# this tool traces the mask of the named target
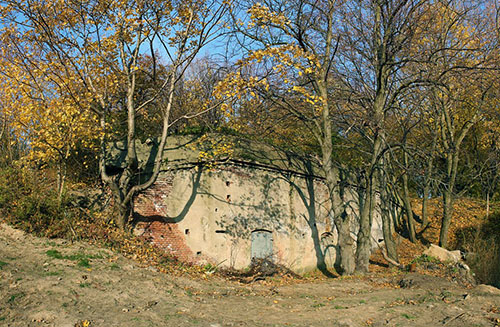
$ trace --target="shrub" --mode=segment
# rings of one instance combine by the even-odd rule
[[[459,246],[468,253],[466,260],[480,282],[497,286],[500,286],[500,212],[496,212],[486,219],[483,224],[477,227],[469,227],[463,230],[456,231]]]
[[[21,181],[23,180],[21,174],[19,170],[12,168],[5,168],[0,170],[0,210],[4,213],[14,207],[18,198],[20,194],[24,193],[24,183]]]
[[[70,207],[68,198],[59,199],[55,191],[50,188],[50,184],[43,180],[39,180],[37,174],[30,172],[32,171],[13,168],[0,169],[0,209],[3,217],[12,225],[25,231],[39,236],[56,237],[66,237],[69,235],[71,222],[74,216],[75,209]]]

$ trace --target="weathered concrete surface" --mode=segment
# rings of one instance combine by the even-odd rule
[[[271,233],[273,260],[298,272],[334,265],[338,261],[337,236],[332,217],[340,209],[334,206],[332,210],[326,187],[317,168],[297,157],[264,145],[253,144],[239,140],[231,159],[210,169],[198,164],[199,153],[206,145],[196,143],[196,137],[183,136],[169,139],[163,170],[154,186],[136,198],[134,205],[135,216],[138,221],[135,232],[149,238],[153,242],[184,261],[230,266],[239,269],[250,265],[252,249],[252,232],[260,231]],[[147,167],[154,161],[154,143],[149,141],[138,145],[140,162],[147,177]],[[349,213],[353,223],[352,237],[356,238],[357,196],[352,188],[347,191],[347,200],[352,202]],[[116,144],[107,163],[118,168],[123,155],[119,149],[124,149],[123,144]],[[381,220],[377,216],[373,225],[373,237],[375,241],[383,239]]]

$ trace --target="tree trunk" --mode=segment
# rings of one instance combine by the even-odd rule
[[[372,55],[374,59],[373,61],[376,77],[376,85],[375,98],[371,110],[367,118],[373,132],[370,162],[367,168],[366,187],[362,206],[360,206],[360,227],[357,239],[356,260],[356,271],[362,273],[369,272],[369,261],[371,254],[371,232],[375,199],[375,190],[377,179],[378,170],[380,170],[382,147],[384,140],[384,111],[386,106],[387,88],[390,72],[390,67],[389,63],[391,59],[387,50],[389,39],[385,36],[391,33],[390,26],[384,26],[383,3],[378,1],[373,3],[374,7],[374,22]]]
[[[413,215],[413,210],[411,204],[408,183],[408,154],[404,149],[404,163],[406,170],[402,177],[403,181],[403,201],[405,209],[406,223],[407,230],[409,235],[409,238],[412,243],[416,243],[417,241],[416,234],[415,223]]]
[[[345,198],[346,188],[348,184],[346,174],[340,170],[339,175],[339,179],[338,190],[341,203],[340,205],[342,209],[340,213],[335,215],[334,221],[338,234],[338,244],[340,255],[340,266],[342,275],[352,275],[355,270],[355,265],[354,240],[351,235],[351,220],[347,212],[348,205]],[[330,192],[333,198],[335,188],[334,181],[330,178],[329,185],[333,186]]]
[[[338,244],[340,255],[340,266],[342,275],[352,275],[355,270],[355,259],[353,246],[354,244],[354,240],[350,234],[350,221],[349,216],[346,211],[347,208],[345,207],[342,213],[334,219],[338,234]]]
[[[353,247],[354,241],[350,234],[351,228],[351,221],[349,216],[346,211],[347,207],[344,194],[345,194],[345,177],[341,171],[341,179],[339,184],[332,162],[332,151],[331,136],[329,141],[324,142],[323,151],[325,175],[326,175],[326,182],[329,192],[330,201],[333,211],[336,201],[335,202],[337,186],[339,186],[340,197],[342,204],[342,213],[334,215],[334,221],[338,234],[338,244],[340,257],[341,275],[350,275],[354,273],[355,268],[354,255],[354,251]]]
[[[448,238],[449,228],[451,223],[453,210],[453,200],[454,188],[458,167],[458,149],[448,154],[447,159],[447,182],[444,188],[443,193],[443,217],[442,221],[440,234],[439,245],[444,248],[447,248],[448,244]]]
[[[369,272],[369,261],[371,254],[371,233],[373,213],[374,193],[372,181],[368,181],[368,186],[364,193],[364,197],[360,211],[359,229],[357,237],[356,260],[356,271],[360,273],[365,273]]]
[[[439,243],[439,246],[446,248],[448,245],[448,235],[452,217],[452,209],[453,211],[452,205],[453,201],[452,200],[452,192],[449,188],[443,191],[443,217],[441,227]]]
[[[387,183],[386,172],[380,173],[379,189],[380,187],[380,207],[381,211],[382,225],[384,241],[385,246],[387,255],[389,259],[395,262],[399,261],[398,257],[397,248],[396,244],[393,238],[393,227],[394,229],[391,213],[392,207],[394,207],[393,202],[390,198],[390,194]]]
[[[422,207],[422,214],[421,212],[422,218],[422,225],[421,223],[422,230],[426,229],[429,223],[428,218],[428,199],[430,188],[428,185],[425,185],[423,190]]]
[[[362,193],[359,203],[360,216],[359,225],[359,230],[357,238],[356,259],[356,271],[360,273],[365,273],[369,272],[369,261],[371,254],[371,232],[373,220],[373,215],[375,204],[375,191],[376,183],[380,161],[379,155],[380,156],[382,144],[382,131],[379,130],[380,134],[374,136],[373,150],[372,154],[371,163],[368,169],[367,176],[365,176],[365,181],[366,189]],[[377,108],[383,100],[379,97],[375,104]],[[375,121],[379,121],[378,117]]]
[[[131,215],[131,205],[129,204],[120,204],[119,207],[119,214],[117,218],[116,224],[120,230],[125,230],[127,226],[127,224]]]
[[[433,135],[433,139],[430,158],[428,159],[426,172],[425,177],[422,199],[422,230],[426,229],[429,223],[428,218],[428,200],[430,195],[431,187],[431,180],[433,172],[434,166],[434,152],[436,147],[437,141],[437,134]]]

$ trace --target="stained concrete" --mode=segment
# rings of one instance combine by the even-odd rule
[[[323,265],[332,266],[338,261],[337,250],[337,235],[331,215],[340,208],[331,207],[326,188],[318,168],[294,156],[267,146],[240,143],[230,158],[223,158],[214,166],[209,167],[199,164],[199,151],[205,146],[194,142],[197,138],[190,136],[170,138],[161,172],[156,184],[151,189],[136,198],[134,209],[141,222],[137,226],[136,233],[147,235],[158,241],[158,230],[148,229],[148,219],[168,224],[170,230],[175,229],[175,239],[182,235],[182,242],[160,235],[163,248],[187,261],[233,267],[239,269],[247,267],[251,260],[251,232],[263,229],[272,233],[273,260],[297,272],[312,270]],[[146,177],[148,164],[154,162],[155,141],[138,144],[140,161]],[[357,224],[356,190],[352,187],[348,189],[347,200],[353,202],[348,212],[354,225],[352,235],[355,239]],[[124,144],[116,144],[107,164],[119,167],[123,153]],[[380,217],[376,215],[372,231],[374,241],[383,239]]]

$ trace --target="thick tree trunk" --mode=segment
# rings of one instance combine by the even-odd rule
[[[394,228],[392,219],[391,212],[393,205],[393,201],[391,201],[387,183],[386,172],[380,174],[379,189],[380,187],[380,209],[382,221],[382,225],[384,241],[387,257],[394,262],[399,262],[398,256],[396,243],[393,238],[393,228]]]
[[[340,255],[340,266],[342,275],[352,275],[355,270],[354,240],[351,235],[351,220],[347,212],[346,190],[347,186],[346,175],[341,171],[339,174],[338,192],[339,192],[341,212],[335,215],[334,221],[338,234],[338,244]],[[334,203],[333,198],[335,190],[335,186],[333,178],[330,176],[328,184],[332,187],[330,191],[332,198],[332,203]]]
[[[369,272],[369,261],[371,254],[371,233],[375,204],[376,186],[379,166],[381,158],[380,158],[382,143],[382,130],[379,130],[380,134],[374,136],[373,151],[370,165],[365,180],[366,189],[362,192],[359,203],[360,211],[359,229],[357,238],[356,259],[356,271],[360,273],[365,273]],[[380,102],[384,100],[379,97],[379,99],[376,103],[376,107],[380,107]],[[380,121],[378,118],[376,121]]]
[[[343,177],[339,178],[341,179],[340,184],[332,163],[332,150],[331,137],[329,142],[325,142],[323,151],[325,164],[324,166],[326,178],[326,182],[329,192],[330,202],[333,208],[336,203],[335,199],[338,186],[339,188],[342,210],[340,214],[335,214],[334,221],[338,234],[338,244],[340,257],[341,275],[349,275],[353,274],[355,269],[354,252],[353,246],[354,242],[350,232],[351,230],[351,221],[346,211],[347,207],[345,199],[345,181]]]
[[[387,256],[391,259],[397,262],[399,261],[398,256],[396,242],[395,242],[392,234],[390,224],[391,226],[391,218],[389,213],[387,209],[383,209],[381,215],[382,213],[382,220],[383,234],[385,246],[387,252]]]
[[[363,204],[360,210],[359,230],[357,237],[356,260],[356,272],[363,273],[369,272],[369,261],[371,254],[371,234],[374,203],[374,192],[372,182],[369,180],[367,189],[364,194]]]
[[[364,195],[363,204],[360,200],[360,227],[357,238],[356,261],[356,271],[362,273],[369,272],[369,261],[371,254],[371,232],[375,202],[375,190],[381,163],[382,146],[384,141],[384,111],[386,107],[387,93],[387,86],[389,79],[391,58],[388,51],[388,43],[390,39],[385,36],[391,33],[390,26],[384,26],[383,20],[384,18],[382,2],[373,2],[374,8],[374,12],[373,49],[372,47],[374,61],[373,61],[376,77],[376,85],[375,98],[371,110],[367,118],[372,130],[373,136],[371,137],[372,147],[370,157],[370,162],[366,171],[366,188]]]
[[[119,207],[119,214],[117,218],[116,224],[120,229],[121,230],[125,230],[127,227],[127,225],[131,215],[131,205],[129,204],[120,204]]]
[[[355,260],[353,244],[354,246],[354,240],[350,234],[350,219],[344,207],[343,212],[334,219],[335,223],[338,233],[338,244],[340,255],[340,266],[342,275],[352,275],[355,270]]]

